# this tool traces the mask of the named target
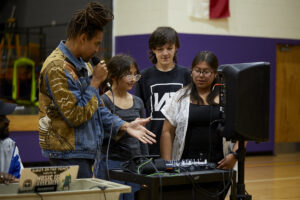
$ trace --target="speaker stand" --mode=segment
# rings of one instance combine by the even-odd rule
[[[252,196],[247,193],[245,189],[244,177],[245,163],[245,157],[246,151],[244,142],[246,141],[242,138],[238,139],[238,149],[237,151],[239,156],[238,159],[238,174],[237,191],[237,200],[252,200]]]

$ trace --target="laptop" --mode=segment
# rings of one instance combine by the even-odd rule
[[[30,192],[43,192],[58,191],[69,190],[70,183],[77,178],[77,175],[79,167],[78,165],[74,165],[70,166],[60,166],[42,167],[24,168],[21,172],[21,176],[19,181],[18,190],[19,193]]]

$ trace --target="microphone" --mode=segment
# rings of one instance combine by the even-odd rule
[[[91,60],[93,65],[96,66],[99,62],[102,64],[106,63],[105,62],[104,60],[101,60],[101,63],[100,60],[97,56],[93,56]]]
[[[93,56],[91,59],[92,65],[95,66],[99,64],[97,63],[104,64],[105,64],[105,61],[103,60],[99,61],[101,60],[96,56]],[[111,89],[111,85],[108,81],[107,79],[100,85],[105,85],[110,91]]]

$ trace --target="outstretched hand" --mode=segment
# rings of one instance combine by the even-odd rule
[[[127,124],[127,130],[126,130],[129,135],[136,138],[145,144],[151,144],[156,143],[156,140],[154,139],[156,136],[155,134],[148,130],[144,127],[148,122],[150,122],[151,117],[149,117],[144,119],[138,118],[135,120]]]
[[[234,166],[236,162],[237,161],[233,155],[234,154],[229,154],[224,157],[226,158],[223,158],[220,162],[219,160],[217,168],[224,169],[233,169]]]

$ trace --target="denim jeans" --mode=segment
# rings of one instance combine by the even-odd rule
[[[78,179],[83,178],[92,178],[93,175],[92,170],[92,166],[94,162],[94,160],[92,159],[56,159],[50,158],[50,164],[53,166],[62,166],[75,165],[79,165],[79,169],[77,177]]]
[[[134,193],[140,189],[140,185],[135,183],[124,181],[110,179],[109,181],[110,181],[126,185],[131,186],[132,193],[128,193],[120,194],[119,200],[134,200]],[[95,177],[98,178],[103,179],[107,179],[107,175],[106,170],[107,169],[106,162],[106,156],[103,156],[102,154],[101,159],[98,163],[97,166],[94,166],[95,170]],[[108,160],[108,169],[121,169],[121,165],[125,162],[120,161],[110,160]],[[95,163],[97,163],[96,161]]]

